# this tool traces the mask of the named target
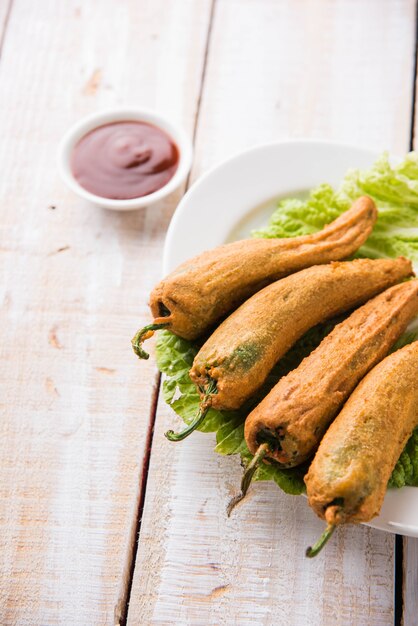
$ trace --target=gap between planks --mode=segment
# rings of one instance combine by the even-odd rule
[[[159,374],[154,389],[150,414],[149,426],[147,436],[142,470],[138,509],[134,533],[134,541],[132,546],[128,578],[126,584],[126,592],[125,597],[121,600],[120,611],[119,626],[125,626],[127,622],[128,609],[131,592],[138,548],[142,517],[145,499],[146,490],[153,439],[155,422],[161,383],[161,374]]]
[[[13,4],[13,0],[9,0],[8,4],[4,6],[0,9],[0,18],[3,12],[2,26],[2,30],[0,38],[0,58],[1,60],[3,48],[5,40],[11,13]]]
[[[417,117],[416,107],[417,97],[417,80],[418,58],[418,0],[416,0],[415,9],[415,52],[413,68],[412,85],[413,83],[412,94],[411,121],[410,140],[409,150],[413,150],[415,146],[416,127]]]

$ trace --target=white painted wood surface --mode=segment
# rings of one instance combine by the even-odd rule
[[[128,104],[159,109],[193,133],[210,12],[210,1],[123,0],[59,1],[14,0],[0,62],[1,273],[2,331],[1,351],[0,538],[0,621],[1,625],[85,625],[118,623],[125,607],[136,527],[143,463],[152,414],[156,375],[153,360],[139,366],[130,348],[130,337],[148,318],[147,295],[160,274],[161,250],[166,228],[179,195],[162,205],[139,213],[115,214],[86,205],[65,189],[56,172],[56,146],[68,126],[84,114],[106,106]],[[4,15],[1,2],[0,23]]]
[[[246,505],[239,508],[230,520],[226,520],[225,505],[239,483],[240,471],[238,460],[218,457],[213,453],[214,438],[198,433],[183,443],[171,444],[163,439],[163,432],[178,422],[160,398],[128,619],[128,624],[241,625],[252,624],[321,625],[325,624],[386,626],[393,623],[394,566],[394,537],[363,527],[344,528],[316,561],[306,561],[303,549],[319,535],[323,525],[312,515],[303,499],[283,495],[273,484],[256,484]],[[414,53],[414,1],[395,2],[307,1],[297,2],[258,0],[220,0],[216,2],[198,127],[193,178],[232,153],[260,142],[295,136],[325,137],[378,149],[387,148],[403,154],[409,147]]]
[[[404,577],[403,600],[404,607],[403,616],[403,626],[417,626],[418,622],[418,540],[410,538],[404,539]]]
[[[70,123],[96,109],[125,103],[158,109],[193,132],[198,115],[197,150],[192,179],[220,160],[255,143],[288,137],[324,137],[402,153],[408,148],[414,53],[414,0],[123,0],[47,1],[13,0],[12,9],[6,0],[0,3],[0,29],[6,27],[0,63],[1,266],[0,299],[2,303],[0,461],[0,624],[21,626],[113,624],[122,620],[128,592],[144,460],[152,421],[156,375],[153,361],[138,363],[131,354],[129,340],[136,327],[148,319],[147,296],[158,276],[164,233],[179,195],[156,209],[120,215],[91,208],[66,191],[55,173],[56,144]],[[168,444],[162,433],[178,421],[160,400],[129,612],[130,625],[350,624],[385,626],[393,621],[393,537],[366,528],[341,530],[320,560],[306,562],[302,552],[323,527],[300,498],[287,497],[271,484],[256,485],[247,503],[227,521],[224,506],[240,480],[238,461],[213,454],[213,437],[199,433],[180,445]],[[417,542],[405,541],[405,626],[416,624]]]

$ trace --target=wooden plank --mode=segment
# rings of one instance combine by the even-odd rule
[[[414,53],[414,2],[410,0],[390,1],[317,0],[296,2],[263,0],[260,4],[249,0],[218,0],[206,85],[202,101],[194,177],[228,156],[255,144],[286,138],[326,138],[379,150],[389,149],[396,153],[403,154],[409,145]],[[208,139],[221,132],[222,142]],[[219,15],[228,22],[221,25]],[[397,36],[405,38],[403,42],[397,42]]]
[[[161,251],[167,225],[180,193],[163,204],[142,211],[123,214],[107,212],[85,204],[64,188],[56,173],[56,146],[68,125],[86,113],[108,106],[129,104],[159,109],[193,133],[211,4],[207,1],[181,0],[170,4],[164,0],[63,2],[15,0],[0,65],[1,256],[2,264],[1,299],[3,304],[1,362],[2,407],[0,461],[0,621],[1,625],[117,624],[123,614],[135,538],[143,463],[152,413],[156,374],[152,359],[139,367],[130,347],[130,336],[148,319],[147,294],[160,273]]]
[[[404,558],[403,571],[404,575],[403,596],[403,626],[417,626],[418,622],[418,600],[417,596],[418,584],[418,540],[411,538],[404,538]]]
[[[128,624],[235,624],[340,625],[363,624],[383,626],[393,624],[394,565],[394,536],[362,527],[342,528],[323,554],[313,562],[304,559],[304,550],[323,527],[307,507],[304,499],[284,495],[272,484],[256,484],[248,501],[227,521],[225,505],[239,483],[241,472],[237,458],[222,458],[213,453],[214,437],[198,433],[184,443],[172,444],[163,439],[163,432],[179,422],[160,398],[129,613]],[[408,146],[412,96],[412,75],[414,40],[414,1],[379,2],[321,1],[217,0],[198,127],[194,178],[227,155],[257,143],[289,137],[323,137],[363,145],[370,148],[404,152]]]

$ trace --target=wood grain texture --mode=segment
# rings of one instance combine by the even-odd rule
[[[414,55],[414,1],[368,0],[321,0],[290,2],[283,0],[218,0],[200,117],[194,176],[228,156],[255,144],[287,138],[326,138],[379,150],[388,149],[401,154],[409,146]],[[222,139],[208,145],[209,138],[216,136]]]
[[[77,625],[118,623],[123,612],[135,536],[143,461],[151,415],[156,372],[153,360],[138,365],[128,342],[138,326],[148,322],[147,295],[160,274],[161,250],[166,228],[179,195],[152,209],[122,214],[107,212],[85,204],[65,189],[56,172],[56,146],[71,122],[98,108],[123,104],[157,108],[193,134],[211,2],[144,0],[66,2],[15,0],[10,18],[0,65],[1,268],[2,334],[1,348],[0,547],[0,624],[5,625]]]
[[[255,484],[249,499],[227,520],[224,506],[239,483],[241,472],[237,458],[222,458],[213,453],[214,437],[197,433],[184,443],[172,444],[163,439],[163,432],[179,422],[160,398],[142,524],[128,618],[128,624],[258,625],[283,624],[289,625],[360,624],[387,626],[393,623],[393,536],[362,527],[343,528],[321,556],[310,562],[304,558],[304,548],[317,537],[323,526],[307,508],[305,500],[284,495],[272,484]],[[411,114],[414,49],[414,1],[378,2],[323,1],[217,0],[196,141],[196,155],[193,178],[232,153],[261,142],[290,137],[321,137],[354,143],[378,150],[386,148],[403,153],[408,147]]]
[[[418,626],[418,540],[411,538],[404,538],[404,575],[403,598],[403,619],[402,626]]]

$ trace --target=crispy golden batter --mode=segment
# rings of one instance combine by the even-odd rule
[[[311,235],[284,239],[248,239],[224,245],[204,253],[184,263],[157,285],[151,293],[150,305],[154,320],[153,324],[166,324],[171,331],[185,339],[194,339],[202,335],[222,317],[263,287],[280,278],[310,266],[346,258],[355,252],[364,242],[371,232],[377,216],[377,210],[372,200],[365,196],[358,199],[351,208],[321,231]]]
[[[359,523],[368,521],[379,513],[391,473],[413,429],[418,424],[418,342],[414,342],[389,356],[369,372],[353,393],[323,438],[305,479],[309,503],[319,517],[323,518],[332,526],[347,522]]]
[[[300,464],[313,453],[328,426],[335,417],[350,394],[367,372],[386,356],[391,347],[405,330],[408,324],[418,313],[418,279],[391,287],[362,306],[336,327],[321,343],[297,368],[281,379],[257,407],[248,415],[245,425],[245,437],[249,449],[254,455],[260,444],[270,442],[268,456],[289,467]]]
[[[218,327],[196,355],[190,375],[200,390],[205,389],[211,379],[217,382],[217,393],[212,396],[212,407],[230,409],[238,408],[262,385],[273,366],[297,340],[311,327],[342,312],[359,305],[378,293],[412,274],[411,261],[401,257],[393,260],[377,260],[363,259],[350,262],[338,262],[309,268],[278,281],[260,291],[242,305]]]

